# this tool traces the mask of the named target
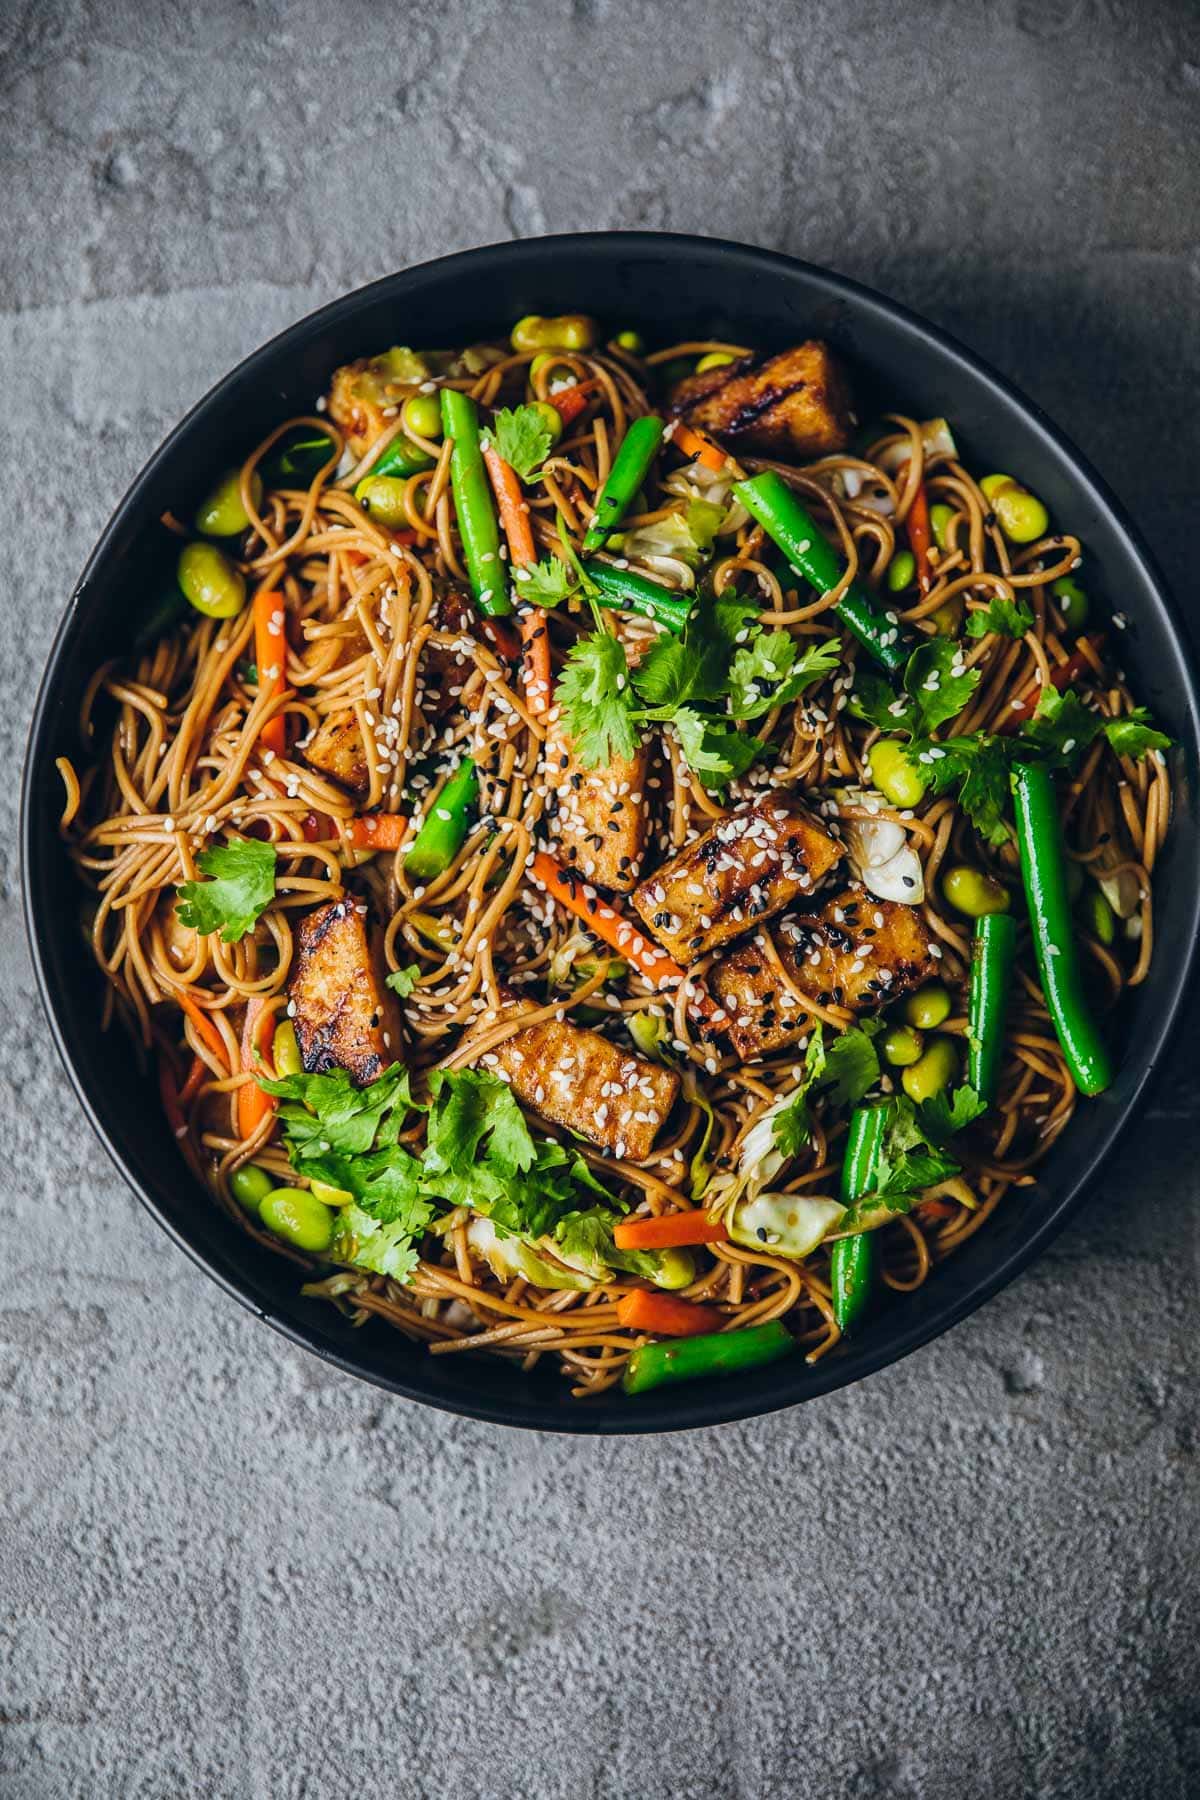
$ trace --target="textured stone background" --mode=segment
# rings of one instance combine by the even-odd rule
[[[1011,0],[943,5],[866,1],[488,5],[93,4],[2,6],[0,365],[9,450],[0,719],[0,1001],[7,1023],[0,1084],[9,1175],[0,1212],[0,1791],[5,1796],[443,1796],[731,1797],[1183,1796],[1199,1792],[1194,1168],[1200,1128],[1187,1073],[1175,1078],[1078,1222],[1033,1272],[948,1338],[869,1383],[786,1416],[658,1443],[521,1438],[383,1398],[267,1335],[172,1249],[109,1171],[51,1058],[17,918],[14,781],[31,693],[74,574],[124,485],[173,420],[239,356],[317,303],[406,262],[513,234],[607,226],[696,229],[789,249],[874,283],[949,326],[1039,397],[1129,501],[1189,604],[1196,462],[1200,28],[1187,0]]]

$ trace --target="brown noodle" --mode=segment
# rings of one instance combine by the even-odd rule
[[[280,703],[259,695],[242,666],[253,650],[250,607],[230,622],[196,616],[138,656],[99,669],[82,702],[83,772],[64,757],[64,832],[92,897],[86,934],[109,983],[106,1010],[175,1075],[196,1057],[177,1126],[183,1155],[217,1200],[253,1236],[312,1272],[310,1287],[361,1323],[377,1315],[440,1355],[481,1347],[529,1367],[551,1354],[581,1397],[611,1388],[637,1338],[618,1326],[614,1302],[630,1284],[619,1276],[583,1294],[501,1282],[470,1253],[461,1221],[425,1255],[410,1287],[344,1267],[328,1277],[253,1223],[230,1195],[229,1176],[250,1157],[289,1185],[297,1181],[268,1121],[246,1142],[237,1125],[240,1014],[253,995],[284,1008],[297,915],[342,893],[345,871],[385,924],[389,965],[420,964],[420,982],[404,1002],[414,1074],[459,1063],[460,1030],[500,1001],[499,980],[515,971],[536,989],[580,926],[525,882],[524,865],[543,830],[549,792],[538,765],[544,727],[479,626],[448,634],[434,623],[437,594],[463,576],[449,498],[448,445],[424,442],[436,466],[406,481],[409,546],[362,512],[348,489],[400,427],[381,415],[373,445],[339,481],[342,439],[326,414],[281,423],[245,460],[239,489],[252,522],[240,558],[250,586],[284,593],[291,627],[284,708],[297,736],[353,703],[370,759],[370,790],[361,807],[294,756],[270,761],[255,748],[264,717]],[[919,623],[950,602],[977,608],[998,594],[1029,601],[1036,624],[1023,638],[965,640],[965,655],[983,678],[957,730],[993,729],[1071,653],[1049,583],[1077,565],[1078,540],[1056,535],[1012,553],[974,479],[951,455],[926,456],[918,423],[898,415],[864,457],[834,456],[800,470],[747,458],[746,468],[779,467],[843,548],[848,572],[879,578],[919,484],[954,513],[932,591],[900,616]],[[984,1225],[1012,1185],[1024,1185],[1071,1117],[1077,1099],[1023,942],[999,1104],[964,1155],[964,1176],[938,1190],[949,1217],[921,1209],[883,1229],[884,1281],[905,1293]],[[1098,745],[1063,798],[1072,854],[1082,866],[1136,883],[1129,956],[1083,935],[1112,1000],[1145,978],[1153,946],[1151,874],[1169,824],[1170,790],[1162,757],[1126,762]],[[540,398],[565,364],[593,397],[584,422],[558,443],[529,502],[538,553],[561,551],[560,519],[577,551],[591,503],[629,419],[649,410],[645,366],[611,346],[530,375],[529,357],[498,352],[483,373],[454,382],[486,405],[520,390]],[[400,811],[406,771],[436,748],[439,767],[469,752],[486,780],[486,815],[450,869],[422,892],[405,877],[403,850],[358,866],[343,829],[356,810]],[[720,1305],[735,1326],[784,1316],[813,1359],[837,1344],[824,1249],[801,1263],[731,1244],[715,1244],[686,1295]],[[254,932],[233,945],[172,933],[168,908],[176,885],[196,876],[196,854],[225,831],[271,838],[278,850],[277,896]],[[666,1014],[717,1121],[711,1155],[729,1161],[749,1125],[794,1081],[795,1046],[747,1069],[697,1039],[683,994],[657,994],[634,970],[612,1012]],[[986,851],[952,801],[942,797],[898,817],[925,864],[926,913],[956,1005],[943,1030],[963,1035],[969,941],[960,919],[941,912],[936,873],[949,860],[989,863],[1011,880],[1015,850]],[[862,781],[873,730],[832,705],[816,717],[811,696],[763,720],[782,782]],[[693,1100],[643,1167],[583,1153],[641,1211],[691,1207],[684,1186],[705,1118]],[[762,592],[764,617],[805,637],[823,635],[837,595],[784,589],[767,563],[761,530],[743,525],[716,573]],[[660,844],[675,848],[726,812],[670,750],[651,781]],[[298,426],[329,433],[336,451],[308,488],[276,488],[254,505],[251,476],[278,440]],[[837,1194],[842,1121],[820,1115],[812,1144],[783,1185],[787,1191]],[[460,703],[437,721],[421,675],[429,650],[457,646],[464,657]],[[1133,706],[1125,681],[1092,649],[1099,707],[1112,716]],[[603,971],[544,1007],[543,1017],[587,1006],[603,983]],[[563,608],[549,618],[556,666],[584,623]],[[848,469],[891,505],[891,515],[837,494]],[[218,1031],[225,1063],[176,1002],[183,991]],[[793,990],[798,1007],[836,1027],[850,1016]],[[332,820],[337,842],[305,839],[310,813]],[[730,347],[707,343],[672,345],[650,361]],[[899,476],[878,461],[900,442],[911,452]],[[482,1047],[512,1034],[512,1022],[496,1025]],[[342,662],[347,640],[368,647]]]

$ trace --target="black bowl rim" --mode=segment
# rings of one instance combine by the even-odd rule
[[[1170,1007],[1158,1021],[1148,1057],[1125,1104],[1097,1134],[1078,1174],[1019,1245],[942,1310],[889,1336],[888,1341],[804,1367],[804,1391],[763,1401],[749,1399],[735,1382],[704,1384],[699,1391],[670,1388],[649,1400],[629,1400],[627,1415],[596,1417],[584,1402],[573,1410],[526,1402],[472,1404],[426,1390],[422,1384],[367,1366],[288,1318],[266,1310],[220,1270],[172,1221],[131,1169],[76,1068],[41,948],[41,921],[30,877],[33,860],[32,790],[49,723],[57,677],[88,589],[126,518],[199,417],[274,360],[281,350],[356,312],[367,298],[388,290],[398,298],[429,280],[463,275],[483,280],[492,266],[559,253],[595,258],[639,250],[721,258],[740,264],[747,276],[801,273],[829,297],[881,315],[934,345],[944,358],[1020,411],[1028,425],[1066,462],[1079,485],[1108,517],[1129,557],[1141,567],[1172,644],[1193,750],[1200,746],[1200,699],[1185,627],[1151,551],[1106,481],[1037,404],[949,333],[862,283],[801,259],[730,240],[692,234],[614,231],[559,234],[482,245],[393,272],[340,297],[289,325],[241,361],[190,408],[131,482],[88,558],[52,642],[29,727],[21,791],[20,843],[24,919],[35,977],[56,1049],[86,1116],[117,1171],[165,1233],[230,1296],[286,1338],[345,1372],[409,1399],[483,1422],[576,1435],[632,1435],[736,1422],[815,1399],[900,1361],[976,1311],[1036,1259],[1079,1207],[1104,1160],[1140,1112],[1179,1019],[1196,970],[1200,891],[1193,898],[1191,928]]]

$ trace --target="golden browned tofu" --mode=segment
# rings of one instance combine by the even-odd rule
[[[587,879],[616,892],[629,893],[637,883],[645,845],[648,811],[646,784],[648,753],[641,747],[631,759],[616,758],[605,768],[587,768],[577,760],[571,740],[560,722],[552,727],[545,744],[545,764],[548,786],[557,803],[557,816],[553,828],[563,863],[580,871]]]
[[[359,458],[388,425],[395,423],[395,414],[389,410],[399,406],[427,376],[428,370],[420,358],[410,351],[397,347],[369,359],[361,359],[340,367],[334,372],[327,401],[327,414],[345,435],[352,454]]]
[[[359,1086],[371,1082],[400,1055],[403,1041],[401,1013],[396,999],[386,986],[380,934],[370,926],[365,905],[350,898],[329,903],[304,917],[297,928],[297,953],[289,990],[293,1020],[304,1066],[309,1073],[327,1072],[335,1066],[344,1068]]]
[[[684,380],[671,394],[670,409],[675,416],[718,437],[732,449],[791,460],[813,458],[846,449],[854,425],[850,393],[841,367],[825,343],[811,340],[773,356],[747,358]]]
[[[356,714],[351,707],[328,714],[299,753],[308,766],[336,782],[357,798],[367,795],[370,783],[370,772],[363,738]]]
[[[691,844],[636,888],[631,901],[653,934],[685,966],[809,895],[843,854],[843,846],[821,829],[795,796],[770,789]]]
[[[793,916],[781,921],[771,936],[780,961],[794,985],[821,1005],[839,1005],[856,1012],[881,1008],[938,973],[930,933],[917,909],[873,897],[859,886],[835,897],[814,917]],[[763,933],[717,966],[712,972],[711,990],[728,1019],[726,1030],[736,1053],[744,1059],[765,1055],[795,1039],[808,1027],[808,1016],[780,983],[760,944]]]
[[[479,1058],[479,1066],[505,1076],[519,1100],[545,1118],[573,1130],[620,1159],[641,1163],[651,1155],[655,1140],[677,1099],[681,1081],[675,1072],[620,1048],[598,1033],[565,1020],[549,1020],[522,1030]],[[535,1010],[526,1003],[517,1003],[517,1012]],[[485,1017],[483,1024],[494,1023],[494,1017]]]

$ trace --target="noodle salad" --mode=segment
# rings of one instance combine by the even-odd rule
[[[147,597],[133,648],[97,670],[83,700],[83,756],[63,760],[64,832],[87,893],[86,936],[106,979],[106,1007],[155,1070],[167,1124],[210,1201],[297,1267],[296,1281],[362,1325],[384,1321],[439,1356],[475,1351],[558,1368],[578,1398],[739,1371],[790,1353],[819,1359],[927,1279],[1036,1169],[1078,1104],[1110,1084],[1116,1048],[1104,1020],[1154,954],[1152,874],[1170,824],[1169,740],[1135,701],[1120,667],[1122,616],[1102,606],[1080,542],[1013,473],[968,470],[946,419],[857,418],[849,374],[822,341],[773,350],[708,339],[649,349],[637,332],[572,315],[521,319],[506,338],[436,351],[397,346],[338,368],[309,416],[283,419],[186,517],[163,517],[164,591]]]

